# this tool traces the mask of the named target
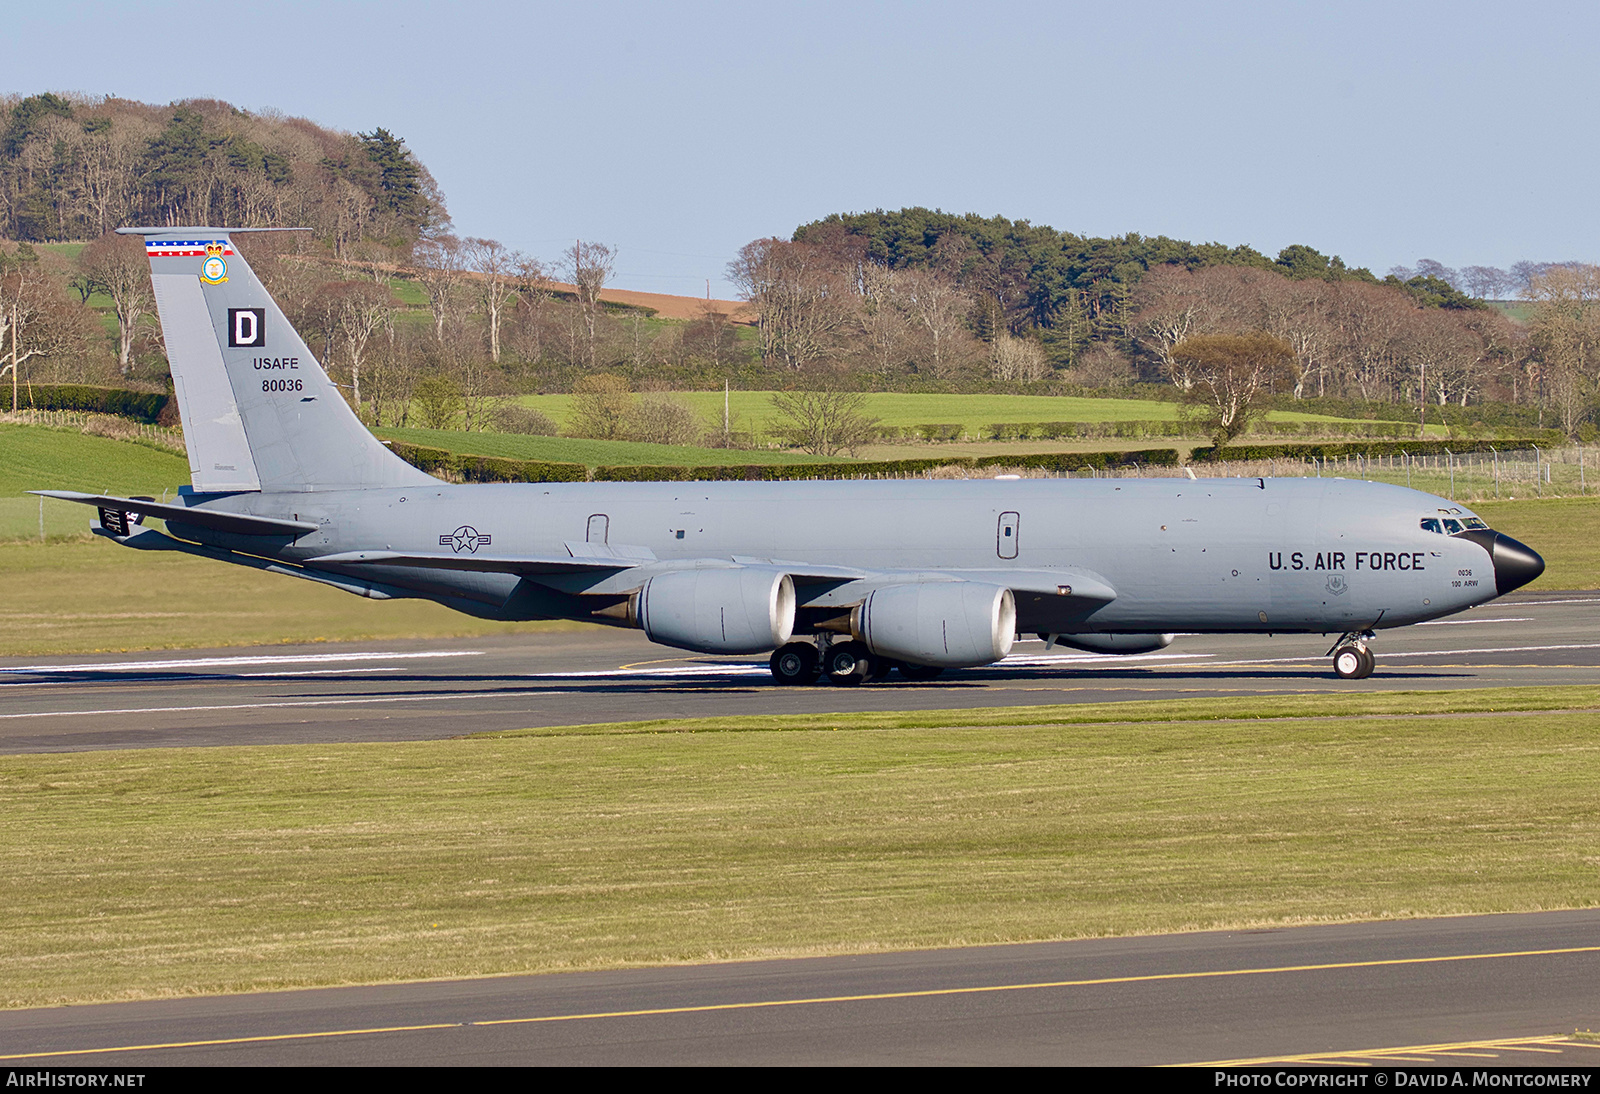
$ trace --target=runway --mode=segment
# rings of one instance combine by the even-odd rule
[[[0,1012],[0,1060],[10,1067],[87,1066],[130,1070],[171,1065],[703,1064],[1190,1065],[1309,1063],[1416,1067],[1596,1067],[1600,1044],[1571,1036],[1600,1018],[1600,910],[1077,941],[874,955],[435,982]]]
[[[1600,1021],[1600,910],[1176,935],[331,989],[0,1012],[0,1055],[10,1067],[84,1066],[125,1069],[187,1064],[1279,1064],[1595,1067],[1600,1045],[1571,1035]],[[0,661],[0,751],[14,753],[173,746],[431,739],[484,730],[685,716],[960,708],[1216,696],[1593,684],[1600,680],[1600,593],[1520,593],[1456,617],[1378,636],[1378,672],[1359,683],[1334,677],[1320,636],[1186,636],[1160,654],[1112,659],[1023,644],[1005,664],[920,684],[776,688],[761,659],[697,657],[650,645],[634,632],[587,631],[488,639],[247,648]]]
[[[636,631],[596,630],[479,639],[333,644],[0,660],[0,753],[122,748],[434,739],[490,730],[677,717],[961,708],[1218,696],[1600,683],[1600,593],[1521,592],[1448,619],[1379,634],[1376,673],[1364,682],[1341,681],[1332,674],[1324,636],[1182,636],[1167,651],[1129,657],[1081,654],[1027,640],[1000,666],[948,673],[933,682],[787,688],[773,686],[764,658],[723,658],[685,654],[650,644]]]

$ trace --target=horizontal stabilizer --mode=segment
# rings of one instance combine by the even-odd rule
[[[534,557],[486,557],[451,554],[437,555],[379,551],[356,551],[319,556],[304,560],[307,566],[348,565],[375,565],[441,569],[462,571],[527,575],[619,571],[633,568],[641,563],[638,559]]]
[[[317,530],[318,525],[302,521],[263,517],[140,499],[90,494],[68,491],[30,491],[40,496],[90,505],[113,512],[139,514],[231,534],[298,537]]]

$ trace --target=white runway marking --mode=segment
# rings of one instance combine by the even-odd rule
[[[416,652],[366,652],[202,658],[131,662],[59,664],[0,667],[0,674],[21,674],[67,673],[89,671],[112,672],[146,671],[156,669],[197,668],[218,668],[234,666],[261,666],[279,664],[303,664],[385,660],[479,656],[483,651],[441,651]]]
[[[233,704],[33,712],[12,714],[0,714],[0,720],[70,716],[219,711],[296,707],[324,707],[328,706],[499,698],[506,698],[505,693],[494,691],[426,695],[375,697],[371,696]],[[552,690],[516,693],[517,698],[543,697],[574,694],[570,692]]]
[[[1514,622],[1533,621],[1531,617],[1509,617],[1505,618],[1448,620],[1436,620],[1415,624],[1419,626],[1456,625],[1480,624]]]

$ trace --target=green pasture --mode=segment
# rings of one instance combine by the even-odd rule
[[[1014,395],[866,393],[862,412],[889,426],[911,426],[930,423],[960,424],[975,437],[988,425],[1004,422],[1067,422],[1176,421],[1181,409],[1178,403],[1149,400]],[[775,416],[770,391],[733,391],[727,396],[734,429],[762,429]],[[724,395],[722,391],[671,392],[694,409],[709,426],[721,427]],[[565,427],[569,417],[571,395],[534,395],[519,397],[519,402],[541,410]],[[1341,421],[1330,416],[1273,411],[1266,418],[1281,421]]]
[[[483,432],[466,432],[409,428],[380,428],[374,431],[383,439],[467,454],[516,459],[579,463],[589,466],[634,465],[704,466],[849,462],[830,457],[818,457],[796,451],[720,449],[560,437],[549,437]]]
[[[0,924],[0,1000],[12,1007],[295,987],[1341,921],[1595,906],[1600,805],[1591,789],[1600,751],[1600,688],[1560,688],[1038,708],[666,722],[435,742],[121,751],[0,756],[0,875],[6,878],[8,914]]]
[[[60,489],[95,492],[160,495],[164,490],[170,494],[189,482],[189,468],[185,457],[136,443],[80,433],[74,429],[61,429],[27,425],[0,424],[0,498],[13,497],[33,489]]]

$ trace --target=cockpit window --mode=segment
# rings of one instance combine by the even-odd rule
[[[1488,530],[1486,523],[1477,517],[1464,517],[1459,520],[1449,517],[1423,517],[1419,523],[1421,530],[1438,534],[1457,535],[1466,530]]]

